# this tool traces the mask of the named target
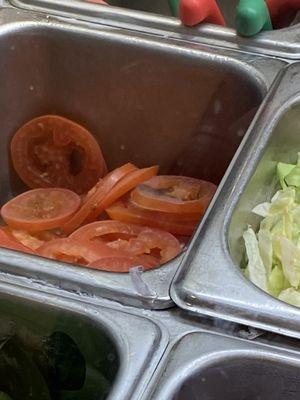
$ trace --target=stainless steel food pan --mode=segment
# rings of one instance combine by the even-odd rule
[[[237,35],[234,29],[235,25],[235,11],[238,0],[217,0],[229,26],[225,28],[215,25],[203,24],[193,28],[184,28],[178,19],[168,16],[169,12],[167,0],[112,0],[111,3],[126,8],[114,7],[108,7],[96,4],[87,3],[79,0],[3,0],[3,4],[30,10],[39,10],[51,14],[92,21],[115,27],[123,27],[163,36],[171,37],[181,40],[229,48],[241,51],[272,55],[272,56],[295,60],[300,59],[300,48],[299,39],[300,26],[297,17],[292,25],[286,28],[274,31],[264,32],[252,38],[244,38]]]
[[[129,161],[136,163],[140,167],[159,164],[161,173],[172,173],[204,178],[218,183],[221,179],[259,105],[263,100],[276,74],[283,67],[283,62],[272,59],[239,55],[224,50],[195,48],[194,46],[120,30],[109,31],[93,24],[73,23],[50,19],[40,14],[22,12],[4,8],[0,13],[1,18],[0,35],[0,115],[1,137],[0,185],[1,204],[25,188],[10,166],[9,145],[11,138],[18,127],[35,116],[54,113],[68,117],[87,127],[94,135],[101,145],[110,169]],[[80,291],[134,305],[155,308],[165,308],[172,304],[169,294],[169,286],[180,261],[180,257],[161,268],[144,273],[141,278],[124,274],[118,274],[95,271],[38,258],[1,250],[0,254],[1,270],[14,274],[22,274],[67,290]]]
[[[218,197],[199,229],[175,279],[170,294],[177,304],[184,308],[200,313],[275,331],[282,334],[300,337],[300,309],[282,302],[260,290],[244,277],[239,267],[244,249],[242,235],[248,223],[257,228],[258,222],[250,211],[256,204],[270,199],[275,190],[275,166],[278,161],[288,162],[296,159],[300,146],[299,124],[300,84],[300,65],[296,63],[286,69],[268,97],[242,147],[231,165]]]
[[[300,354],[296,352],[283,350],[279,348],[213,334],[195,332],[184,336],[176,342],[165,355],[156,373],[145,399],[158,400],[298,400],[300,396]]]
[[[47,344],[49,339],[54,337],[59,338],[58,356],[61,361],[58,365],[65,378],[67,374],[68,355],[72,355],[65,339],[65,334],[69,337],[80,351],[83,361],[73,357],[75,369],[79,370],[78,363],[84,366],[82,388],[78,387],[79,392],[63,392],[62,398],[83,399],[126,399],[131,400],[140,398],[168,342],[167,332],[148,318],[140,317],[120,311],[98,306],[94,306],[63,298],[58,295],[53,296],[40,292],[7,284],[0,282],[0,339],[1,345],[0,360],[0,367],[3,374],[3,344],[7,339],[19,344],[28,352],[41,372],[52,366]],[[16,348],[16,370],[20,361],[19,355]],[[6,383],[2,375],[0,386],[1,390]],[[69,352],[64,357],[64,351]],[[76,390],[71,388],[69,382],[69,390]],[[31,371],[25,371],[29,375]],[[53,379],[45,382],[53,382]],[[104,389],[107,397],[103,394]],[[29,398],[39,398],[34,396]]]

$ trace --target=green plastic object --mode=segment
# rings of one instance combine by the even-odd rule
[[[237,7],[236,25],[238,34],[242,36],[250,37],[255,35],[262,31],[267,31],[273,29],[270,15],[268,7],[265,0],[240,0],[240,1]]]
[[[178,17],[179,15],[180,0],[169,0],[169,6],[171,10],[173,16]]]

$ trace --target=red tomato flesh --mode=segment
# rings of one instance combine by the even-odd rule
[[[75,263],[79,264],[86,265],[99,259],[103,257],[110,257],[119,256],[120,254],[115,250],[110,248],[104,244],[99,243],[95,244],[87,241],[81,240],[77,240],[73,238],[63,238],[50,241],[51,242],[46,243],[36,250],[38,254],[45,257],[59,260],[70,263]]]
[[[74,191],[79,194],[85,193],[108,171],[100,148],[97,142],[91,133],[83,127],[72,121],[56,115],[46,115],[34,119],[21,126],[13,137],[11,144],[11,155],[13,164],[16,171],[24,183],[25,183],[31,188],[54,187],[66,188]]]
[[[103,200],[108,193],[115,187],[118,182],[131,172],[137,170],[137,167],[130,163],[127,163],[111,172],[97,183],[88,193],[81,207],[75,215],[63,226],[63,230],[67,233],[71,233],[72,232],[81,225],[84,221],[96,219],[98,215],[102,212],[102,205]]]
[[[31,254],[35,254],[35,252],[31,249],[27,247],[20,243],[16,240],[10,235],[5,232],[5,228],[1,228],[0,231],[0,247],[1,247],[22,252]]]
[[[203,215],[216,190],[216,186],[209,182],[193,178],[178,176],[157,176],[137,186],[131,193],[131,198],[137,205],[146,209],[163,212],[176,213],[199,213]]]
[[[134,256],[149,255],[155,256],[160,263],[164,263],[169,261],[178,255],[181,249],[180,243],[171,233],[160,230],[116,221],[99,221],[84,226],[80,228],[71,235],[70,238],[81,240],[88,240],[89,242],[96,243],[97,239],[99,239],[106,242],[107,246],[128,255]]]
[[[163,213],[134,206],[127,199],[123,199],[116,202],[105,210],[111,219],[129,223],[161,229],[176,235],[191,236],[199,223],[199,220],[178,220],[171,213]]]
[[[28,232],[24,230],[19,230],[8,228],[11,236],[13,236],[17,241],[21,243],[25,246],[35,251],[45,243],[47,242],[61,237],[61,235],[59,235],[52,231],[30,232]]]
[[[118,257],[108,257],[97,260],[89,264],[88,267],[91,268],[109,272],[113,272],[124,273],[129,272],[130,268],[141,266],[146,270],[151,269],[157,266],[157,260],[156,260],[150,256],[142,256],[138,257],[130,256],[120,256]]]
[[[87,223],[95,221],[104,210],[107,207],[120,197],[131,190],[137,185],[145,180],[147,180],[156,174],[158,170],[157,166],[141,169],[139,169],[132,164],[128,163],[110,173],[94,187],[88,195],[86,200],[82,206],[72,219],[66,223],[63,227],[64,232],[71,233],[83,223]]]
[[[59,227],[68,220],[70,219],[80,206],[81,200],[77,194],[67,189],[55,189],[49,188],[47,189],[36,189],[28,191],[12,199],[1,208],[1,215],[4,221],[11,227],[15,229],[19,229],[33,232],[38,231],[47,230]]]

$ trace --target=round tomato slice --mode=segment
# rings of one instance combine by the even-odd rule
[[[22,230],[18,230],[9,228],[10,233],[14,238],[25,246],[33,250],[35,250],[42,246],[45,242],[56,239],[60,237],[61,236],[52,231],[30,232]]]
[[[131,172],[137,170],[137,167],[130,163],[127,163],[111,172],[97,183],[88,193],[81,207],[71,219],[63,226],[63,230],[67,233],[71,233],[83,223],[87,220],[91,221],[97,217],[102,211],[101,203],[105,197],[114,187],[121,180],[127,175]]]
[[[106,209],[106,212],[111,219],[134,224],[158,228],[177,235],[187,236],[191,236],[199,223],[199,220],[177,220],[174,214],[157,212],[158,211],[147,210],[143,208],[134,206],[126,199],[122,199]]]
[[[91,268],[105,271],[112,272],[124,273],[129,272],[130,268],[138,266],[143,266],[145,270],[151,269],[157,267],[157,260],[150,256],[142,256],[138,257],[130,256],[120,256],[118,257],[105,257],[95,261],[89,264],[88,267]]]
[[[47,230],[59,227],[71,217],[76,212],[80,205],[81,201],[80,197],[75,193],[66,189],[47,188],[49,189],[36,189],[28,191],[12,199],[1,208],[1,215],[4,221],[11,227],[15,229],[27,230],[31,232],[38,231]]]
[[[90,132],[83,127],[72,121],[56,115],[46,115],[34,119],[28,122],[20,128],[13,137],[11,144],[11,154],[14,167],[20,177],[30,188],[53,187],[60,187],[72,190],[79,194],[85,193],[97,182],[100,177],[104,176],[107,170],[105,162],[100,148],[97,142]]]
[[[63,226],[63,230],[67,233],[71,233],[84,222],[87,223],[95,221],[104,210],[107,207],[120,197],[127,193],[137,185],[155,175],[158,170],[157,166],[141,169],[139,169],[132,164],[129,163],[111,172],[102,180],[98,183],[96,188],[93,188],[83,205],[70,221]]]
[[[100,239],[103,241],[108,242],[120,239],[126,240],[139,235],[143,229],[143,227],[136,225],[125,223],[119,221],[109,220],[103,221],[97,221],[83,226],[78,229],[70,235],[70,238],[78,239],[82,239],[90,241],[94,241],[96,239]]]
[[[150,255],[156,258],[158,262],[165,263],[178,255],[181,250],[180,242],[171,234],[162,230],[149,228],[117,221],[99,221],[84,226],[80,228],[69,237],[80,240],[86,240],[95,243],[96,238],[106,242],[107,246],[128,255],[135,256]]]
[[[27,253],[31,254],[35,254],[35,252],[31,249],[25,246],[21,243],[16,240],[10,235],[6,233],[5,229],[1,228],[0,231],[0,247],[3,247],[9,249]]]
[[[138,185],[138,184],[147,180],[154,176],[158,171],[158,166],[153,166],[148,168],[138,169],[136,168],[127,174],[121,179],[118,182],[110,191],[107,191],[103,197],[98,199],[85,222],[88,223],[96,220],[99,215],[111,204]]]
[[[37,249],[37,253],[41,256],[66,262],[71,263],[75,263],[79,264],[86,265],[95,261],[103,257],[112,257],[119,256],[120,253],[110,248],[104,244],[99,243],[95,244],[90,242],[81,240],[77,240],[73,238],[64,238],[60,239],[53,240],[43,245]]]
[[[151,255],[159,260],[160,264],[166,263],[176,257],[181,251],[181,246],[179,241],[173,235],[168,232],[157,229],[149,228],[145,227],[137,236],[136,238],[132,238],[127,241],[125,240],[117,240],[108,244],[112,248],[114,248],[138,256],[138,255],[147,254]]]
[[[138,205],[146,209],[172,213],[204,213],[216,190],[216,186],[209,182],[193,178],[178,176],[157,176],[136,187],[131,194],[132,201]]]

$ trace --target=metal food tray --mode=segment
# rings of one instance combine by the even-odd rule
[[[135,163],[140,167],[159,164],[161,173],[172,173],[198,177],[219,183],[248,127],[277,73],[285,64],[280,60],[245,55],[215,48],[208,49],[122,30],[109,31],[98,25],[48,18],[43,14],[23,12],[8,8],[1,10],[0,42],[1,62],[0,69],[1,83],[0,106],[1,143],[0,196],[2,204],[25,189],[10,164],[9,145],[12,136],[21,125],[35,116],[46,114],[59,114],[76,121],[87,127],[99,141],[110,170],[128,161]],[[169,288],[182,255],[160,268],[136,275],[102,272],[1,249],[0,254],[0,269],[10,274],[24,275],[31,278],[66,290],[85,292],[90,295],[100,296],[141,307],[161,309],[172,306]],[[214,157],[217,151],[220,155],[217,164]],[[241,98],[238,93],[248,93]]]
[[[54,296],[35,290],[6,283],[2,281],[0,285],[0,338],[16,336],[33,346],[43,338],[56,332],[61,332],[70,336],[78,346],[90,368],[98,369],[107,376],[111,383],[111,390],[106,400],[114,400],[118,399],[127,400],[140,399],[168,343],[168,331],[158,323],[146,317],[133,315],[127,312],[96,305],[86,304],[78,301],[80,297],[76,300],[64,298],[58,294]]]
[[[78,0],[3,0],[4,5],[12,5],[21,9],[40,11],[51,14],[71,16],[75,19],[87,20],[101,23],[111,27],[122,27],[185,41],[229,48],[237,50],[273,56],[293,60],[300,59],[300,48],[299,37],[300,27],[297,16],[293,25],[279,30],[264,32],[251,38],[244,38],[236,34],[233,28],[235,23],[235,10],[238,0],[217,0],[225,16],[229,27],[205,24],[193,28],[183,27],[178,19],[160,13],[168,14],[167,0],[130,0],[112,0],[112,4],[114,4],[130,8],[109,7],[85,2]]]
[[[300,75],[300,65],[296,63],[285,69],[269,94],[255,122],[250,130],[244,143],[228,170],[227,176],[214,203],[204,219],[176,276],[171,289],[171,297],[181,307],[195,312],[277,332],[283,334],[300,338],[300,309],[282,302],[259,289],[243,276],[240,265],[244,249],[242,235],[248,223],[258,228],[259,219],[250,212],[254,206],[264,201],[268,201],[274,193],[278,184],[276,177],[276,165],[278,161],[288,162],[295,161],[300,146],[299,123]]]
[[[298,400],[300,396],[300,353],[277,347],[209,333],[193,332],[183,336],[170,346],[159,366],[143,400],[260,400]]]
[[[36,115],[58,113],[77,121],[91,130],[102,146],[110,168],[129,160],[141,166],[157,163],[162,164],[162,172],[199,176],[219,183],[226,171],[218,192],[186,253],[169,264],[141,275],[139,283],[131,275],[104,273],[6,250],[0,248],[0,334],[47,334],[59,329],[71,335],[87,357],[97,365],[97,355],[106,348],[106,357],[116,367],[108,400],[194,400],[198,399],[227,400],[298,400],[300,392],[299,376],[300,356],[297,342],[255,330],[248,336],[255,341],[233,338],[246,332],[237,325],[221,321],[224,319],[300,338],[300,310],[279,301],[261,291],[244,278],[239,268],[241,253],[241,234],[245,224],[252,221],[250,211],[253,205],[271,195],[273,189],[271,175],[275,161],[294,161],[300,138],[297,134],[300,93],[300,65],[296,64],[281,72],[286,63],[276,59],[218,48],[219,43],[214,39],[215,46],[201,46],[196,35],[194,43],[175,40],[179,28],[176,20],[111,9],[95,14],[96,6],[70,2],[72,7],[57,1],[57,16],[7,7],[0,10],[0,98],[1,144],[0,193],[1,203],[25,189],[11,168],[8,150],[10,139],[20,125]],[[182,309],[155,311],[140,308],[162,309],[173,305],[169,292],[170,285],[177,268],[178,273],[171,289],[172,297]],[[163,26],[175,32],[163,38]],[[79,9],[83,11],[81,20],[72,18]],[[207,26],[198,29],[202,36],[212,28]],[[42,4],[48,7],[50,3],[36,0],[35,7]],[[259,107],[260,111],[244,136]],[[219,317],[207,320],[203,315]],[[104,298],[124,303],[126,307]],[[106,25],[94,24],[102,19]]]

